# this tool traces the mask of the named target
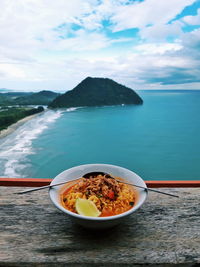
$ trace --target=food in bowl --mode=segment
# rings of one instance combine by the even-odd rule
[[[97,217],[78,214],[77,211],[73,212],[64,207],[62,203],[62,196],[65,191],[83,179],[75,180],[79,177],[85,177],[85,173],[86,174],[93,172],[101,172],[111,174],[111,176],[115,178],[122,177],[123,181],[131,184],[135,184],[146,188],[146,185],[142,178],[132,171],[122,167],[114,165],[106,164],[86,164],[73,167],[64,171],[56,176],[50,184],[53,185],[60,183],[66,182],[65,186],[52,186],[49,190],[49,194],[50,198],[55,206],[62,212],[68,216],[76,223],[84,227],[92,229],[104,229],[115,226],[123,221],[124,219],[133,214],[142,206],[145,201],[147,197],[148,192],[142,188],[136,188],[132,186],[130,188],[134,190],[135,188],[135,202],[132,208],[125,212],[112,216],[107,216],[103,217],[97,216]]]
[[[62,206],[66,209],[70,211],[81,215],[99,217],[104,217],[117,215],[125,212],[131,209],[135,205],[137,198],[137,192],[134,187],[123,183],[123,179],[118,177],[116,178],[122,182],[117,181],[111,177],[105,174],[105,175],[90,176],[89,178],[82,178],[76,183],[72,185],[64,186],[65,187],[61,194],[61,200]]]

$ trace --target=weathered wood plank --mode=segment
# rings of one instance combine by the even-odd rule
[[[159,266],[165,265],[170,266],[176,265],[181,266],[191,266],[196,263],[200,263],[200,188],[185,188],[161,189],[164,191],[180,195],[180,199],[172,198],[154,193],[149,193],[148,199],[145,203],[142,208],[125,220],[124,223],[114,228],[98,232],[84,229],[73,223],[68,217],[57,210],[52,204],[49,199],[47,191],[39,191],[25,195],[15,195],[14,192],[23,190],[23,188],[7,187],[0,187],[0,266],[42,266],[46,265],[55,266],[62,266],[75,265],[89,266],[95,264],[101,266],[129,265],[134,266],[146,266],[147,264]]]

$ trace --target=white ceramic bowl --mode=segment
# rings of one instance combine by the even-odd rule
[[[63,212],[68,215],[77,223],[83,226],[88,228],[92,228],[101,229],[113,226],[119,223],[126,217],[134,212],[143,204],[146,199],[147,195],[147,190],[143,189],[137,188],[138,195],[136,203],[131,209],[126,212],[114,216],[102,217],[92,217],[84,216],[71,212],[63,207],[60,200],[60,193],[62,186],[55,186],[57,187],[50,188],[49,192],[51,200],[57,208]],[[113,176],[122,178],[126,181],[146,188],[145,182],[135,173],[127,169],[118,166],[105,164],[88,164],[86,165],[82,165],[68,169],[64,171],[55,177],[51,183],[53,185],[58,183],[72,180],[81,177],[85,174],[90,172],[94,172],[98,171],[107,173]]]

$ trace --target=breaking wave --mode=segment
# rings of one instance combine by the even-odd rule
[[[11,134],[1,140],[0,147],[0,176],[5,177],[25,177],[24,172],[25,168],[30,164],[28,161],[27,156],[34,153],[32,146],[32,142],[36,138],[53,124],[57,119],[61,117],[63,112],[59,110],[55,111],[49,110],[39,115],[28,121],[17,129]]]

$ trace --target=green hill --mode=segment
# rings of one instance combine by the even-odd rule
[[[0,89],[0,106],[15,105],[16,105],[15,100],[18,97],[23,96],[27,96],[34,93],[29,92],[14,92],[10,91],[4,92],[4,89]]]
[[[0,106],[3,106],[12,105],[13,103],[12,99],[4,93],[0,93]]]
[[[85,106],[98,106],[111,105],[130,104],[134,104],[138,105],[143,103],[143,101],[138,94],[131,89],[116,82],[110,79],[106,78],[94,78],[88,77],[85,79],[73,89],[70,91],[68,91],[64,94],[59,96],[50,103],[49,107],[54,108],[70,107]]]
[[[41,92],[34,93],[27,95],[15,98],[15,104],[24,105],[47,105],[51,102],[59,95],[61,94],[50,91],[39,91]]]
[[[33,92],[7,92],[5,93],[4,94],[4,95],[12,99],[14,99],[18,97],[27,96],[33,94]]]

